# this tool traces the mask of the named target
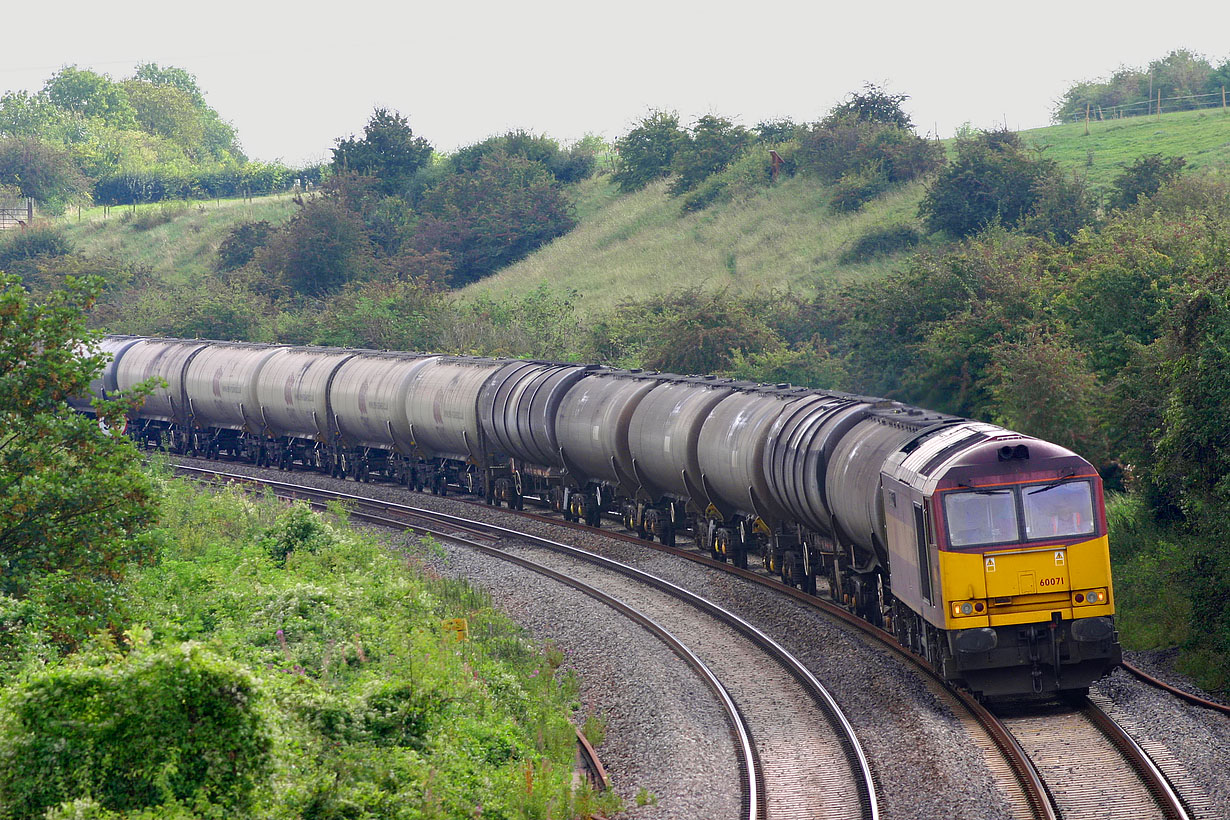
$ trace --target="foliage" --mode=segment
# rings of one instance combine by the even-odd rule
[[[165,505],[159,560],[142,569],[127,586],[136,616],[149,625],[151,646],[173,648],[183,641],[202,641],[231,668],[248,668],[269,733],[271,766],[244,816],[385,818],[468,817],[482,807],[482,816],[568,818],[614,807],[571,785],[574,739],[566,715],[574,707],[575,687],[561,654],[538,650],[479,593],[458,582],[425,579],[418,570],[430,545],[400,540],[394,549],[348,527],[345,519],[323,518],[302,506],[251,498],[233,490],[200,492],[177,481],[162,482]],[[466,617],[471,641],[456,644],[443,638],[442,619]],[[219,817],[222,805],[197,801],[194,808]]]
[[[258,248],[262,247],[274,229],[268,220],[259,220],[241,222],[235,225],[217,248],[217,268],[221,271],[233,271],[246,265],[252,260]]]
[[[448,268],[445,257],[438,253],[422,256],[409,252],[398,259],[406,263],[416,261],[425,275],[415,275],[413,271],[402,269],[396,279],[349,285],[331,299],[320,314],[311,339],[315,343],[338,346],[407,350],[449,349],[438,342],[450,315],[449,307],[437,282],[447,280]]]
[[[719,374],[731,369],[735,350],[748,357],[778,349],[780,341],[764,315],[748,300],[741,299],[723,291],[709,292],[694,288],[678,293],[649,297],[642,301],[623,302],[617,309],[610,325],[596,330],[615,335],[617,339],[595,340],[594,345],[607,348],[610,356],[612,344],[622,348],[621,356],[631,356],[638,366],[653,370],[685,374]]]
[[[1108,208],[1125,209],[1134,205],[1143,197],[1150,197],[1157,193],[1163,186],[1172,182],[1178,177],[1187,161],[1182,157],[1165,157],[1159,152],[1138,157],[1136,161],[1124,168],[1121,174],[1111,182],[1112,191],[1107,200]]]
[[[705,115],[679,137],[671,163],[671,171],[675,175],[670,188],[671,194],[677,196],[692,190],[707,178],[729,166],[751,142],[753,136],[747,130],[725,118],[713,115]]]
[[[0,271],[14,272],[14,265],[20,261],[49,256],[64,256],[72,252],[72,245],[61,228],[47,224],[39,224],[22,230],[8,231],[0,235]]]
[[[865,83],[862,92],[851,92],[843,102],[835,106],[826,116],[820,125],[827,127],[835,125],[845,120],[852,119],[857,121],[882,123],[913,131],[914,126],[909,116],[902,109],[901,104],[910,97],[903,94],[891,94],[884,88],[871,83]]]
[[[102,363],[100,355],[83,355],[94,339],[85,331],[83,314],[102,288],[99,280],[66,279],[63,290],[52,293],[40,304],[33,303],[17,277],[0,275],[0,430],[0,592],[20,599],[35,594],[60,603],[63,619],[53,639],[60,645],[74,646],[90,631],[112,624],[117,602],[113,594],[128,562],[147,556],[148,546],[134,534],[153,512],[154,501],[150,485],[136,465],[135,453],[129,441],[103,431],[94,420],[73,412],[67,401],[73,396],[83,396]],[[113,426],[122,426],[125,402],[98,403],[97,412]]]
[[[843,264],[856,264],[877,257],[896,253],[913,248],[921,242],[922,237],[919,231],[911,225],[898,223],[881,228],[875,228],[859,236],[849,249],[842,253],[840,260]]]
[[[944,231],[957,238],[969,236],[996,222],[1012,228],[1026,220],[1037,204],[1044,186],[1053,181],[1058,173],[1055,163],[1039,155],[1032,155],[1015,133],[1005,130],[979,132],[972,137],[958,139],[956,145],[957,158],[941,171],[928,190],[919,209],[929,231]],[[1062,200],[1074,191],[1061,189],[1052,192]],[[1071,225],[1063,228],[1065,235],[1071,235]],[[1042,225],[1035,225],[1035,232],[1041,232]]]
[[[246,811],[269,772],[271,743],[260,690],[245,670],[190,642],[156,651],[140,651],[102,665],[72,664],[47,670],[8,690],[3,704],[6,718],[0,726],[0,817],[34,817],[65,801],[82,796],[93,797],[104,810],[127,811],[159,806],[165,802],[208,803],[228,811]]]
[[[319,198],[311,201],[257,252],[258,265],[266,272],[279,276],[293,292],[316,296],[336,291],[348,282],[364,280],[375,271],[375,261],[371,244],[361,218],[336,198]]]
[[[136,116],[123,86],[113,81],[110,76],[74,66],[64,67],[45,82],[42,92],[51,103],[60,109],[85,118],[97,118],[109,125],[121,128],[135,124]]]
[[[680,129],[678,114],[674,112],[652,111],[640,120],[628,133],[616,140],[615,146],[618,154],[618,162],[613,178],[623,192],[637,191],[655,180],[668,176],[672,171],[675,153],[684,137],[684,132]]]
[[[89,183],[67,151],[55,148],[32,137],[0,137],[0,186],[14,186],[22,196],[35,199],[41,209],[53,214],[62,213],[67,205],[89,199]]]
[[[430,163],[433,150],[431,144],[424,138],[415,136],[406,118],[397,112],[377,107],[365,128],[362,140],[354,136],[338,140],[333,152],[332,169],[335,174],[350,172],[378,178],[381,192],[388,194],[402,194],[407,192],[412,181],[418,172]]]
[[[1105,80],[1084,81],[1074,85],[1063,94],[1053,115],[1055,123],[1085,117],[1088,110],[1099,117],[1153,113],[1159,94],[1166,110],[1183,110],[1201,106],[1198,95],[1217,95],[1230,77],[1230,59],[1226,60],[1215,69],[1208,59],[1186,49],[1175,49],[1163,58],[1152,61],[1145,69],[1121,67]]]
[[[863,169],[847,172],[834,184],[830,207],[835,212],[852,212],[860,210],[863,205],[886,191],[892,184],[876,169]]]
[[[424,194],[420,207],[422,216],[411,241],[419,252],[442,251],[448,253],[453,263],[451,283],[456,286],[473,281],[521,258],[541,245],[570,230],[576,224],[570,206],[551,174],[540,164],[521,157],[497,152],[483,158],[476,173],[450,175]]]
[[[890,183],[904,182],[930,174],[942,164],[942,151],[937,144],[919,137],[911,131],[893,124],[847,116],[812,126],[800,140],[799,161],[800,170],[817,175],[823,181],[833,183],[849,172],[868,172],[881,175]]]
[[[478,171],[484,157],[497,153],[520,157],[540,163],[562,184],[577,182],[591,176],[595,163],[595,146],[583,141],[563,151],[556,141],[544,135],[535,135],[523,130],[517,130],[462,148],[449,157],[448,164],[455,173],[473,173]]]

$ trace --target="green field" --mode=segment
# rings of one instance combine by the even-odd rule
[[[1095,188],[1107,186],[1123,166],[1146,154],[1160,153],[1166,156],[1184,156],[1190,169],[1223,167],[1230,163],[1230,112],[1216,108],[1163,114],[1160,119],[1148,116],[1089,123],[1087,136],[1085,123],[1059,125],[1020,132],[1026,141],[1045,149],[1046,156],[1082,174]]]

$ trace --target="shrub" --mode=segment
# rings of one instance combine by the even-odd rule
[[[174,801],[203,801],[242,813],[269,773],[271,742],[263,712],[262,695],[246,672],[190,642],[99,666],[62,667],[38,674],[5,694],[7,718],[0,730],[0,802],[13,817],[35,817],[67,801],[91,796],[104,809],[122,811],[147,808]]]
[[[1108,198],[1107,204],[1109,208],[1126,209],[1136,204],[1140,198],[1154,196],[1163,186],[1177,179],[1187,161],[1182,156],[1166,158],[1160,152],[1139,157],[1134,163],[1125,168],[1111,183],[1113,189]]]
[[[905,224],[896,224],[885,227],[872,229],[858,238],[851,247],[843,252],[839,260],[843,264],[855,264],[915,247],[922,239],[920,232],[913,226]]]
[[[849,172],[842,176],[835,185],[830,203],[831,209],[837,212],[851,212],[859,210],[864,204],[887,190],[891,184],[877,169],[869,168]]]
[[[673,112],[653,111],[644,118],[627,134],[617,140],[615,145],[618,157],[614,180],[624,192],[636,191],[653,181],[670,174],[675,153],[685,135],[680,128],[678,115]]]
[[[72,246],[64,232],[61,228],[48,224],[41,224],[21,230],[8,231],[0,235],[0,271],[7,270],[17,261],[32,259],[38,257],[54,257],[65,256],[72,252]]]
[[[219,271],[232,271],[242,267],[252,260],[258,248],[263,246],[272,231],[271,223],[266,220],[242,222],[232,228],[227,237],[220,243],[217,253],[218,258],[217,267]]]

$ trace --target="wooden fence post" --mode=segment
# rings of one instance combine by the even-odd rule
[[[1160,115],[1162,111],[1161,106],[1161,91],[1159,87],[1157,94],[1157,121],[1161,122],[1160,121]]]

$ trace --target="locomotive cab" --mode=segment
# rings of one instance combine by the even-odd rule
[[[1038,694],[1083,689],[1116,666],[1121,658],[1113,622],[1114,604],[1101,480],[1089,463],[1062,447],[972,422],[948,430],[904,456],[882,483],[893,574],[893,592],[900,603],[895,630],[951,678],[986,696]]]

